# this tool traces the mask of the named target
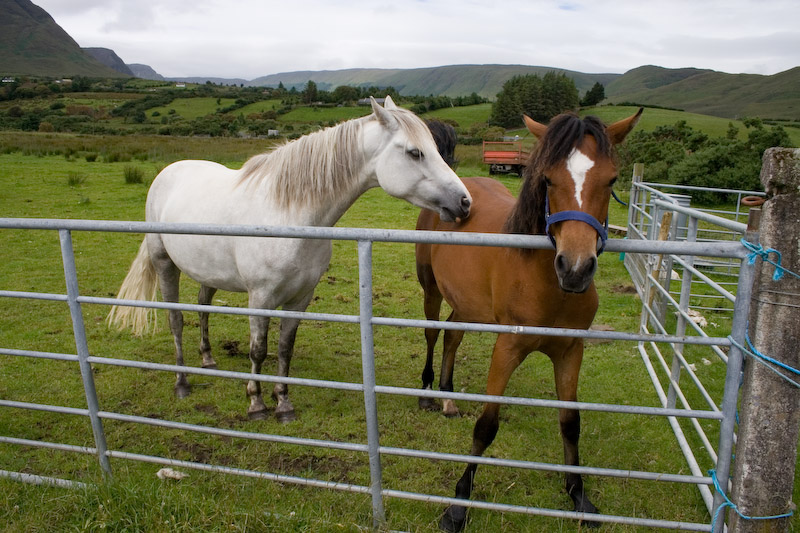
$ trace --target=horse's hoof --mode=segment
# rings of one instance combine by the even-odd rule
[[[275,415],[277,420],[282,423],[288,423],[292,422],[296,420],[296,415],[294,409],[286,411],[280,411],[280,412],[276,410]]]
[[[183,384],[180,385],[176,384],[174,388],[174,392],[176,397],[181,399],[185,398],[189,396],[191,391],[191,387],[187,384],[183,385]]]
[[[254,421],[264,420],[268,419],[268,410],[265,408],[260,410],[254,411],[248,411],[247,415],[249,420]]]
[[[201,367],[205,369],[213,369],[215,370],[219,368],[215,362],[214,363],[208,364],[202,364]]]
[[[439,529],[451,533],[458,533],[462,531],[466,523],[467,507],[451,505],[444,512],[439,522]]]
[[[580,502],[576,502],[575,511],[590,514],[599,514],[599,511],[594,504],[584,497],[584,499]],[[597,528],[601,526],[601,522],[590,520],[581,519],[580,522],[581,526],[587,528]]]
[[[435,399],[427,397],[418,397],[418,405],[420,410],[432,411],[437,412],[441,410],[441,407],[438,402],[435,401]]]
[[[448,418],[452,418],[459,417],[460,413],[454,401],[450,399],[445,399],[443,402],[442,411],[443,415]]]
[[[581,526],[588,529],[593,529],[598,528],[601,526],[601,522],[584,520],[581,520],[580,523]]]

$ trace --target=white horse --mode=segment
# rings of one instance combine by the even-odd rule
[[[380,185],[387,193],[438,213],[445,221],[468,217],[471,204],[470,194],[439,154],[431,134],[423,121],[407,110],[398,108],[388,96],[383,108],[372,99],[373,113],[308,135],[248,160],[239,171],[209,161],[180,161],[168,166],[155,178],[146,200],[146,220],[154,222],[308,226],[333,226],[358,197],[369,189]],[[217,289],[248,293],[250,308],[305,311],[331,258],[332,244],[325,240],[160,234],[147,234],[118,294],[119,299],[155,300],[158,280],[164,301],[177,303],[181,271],[200,284],[198,303],[208,305]],[[155,309],[114,306],[108,317],[109,324],[132,327],[137,335],[148,329],[155,319]],[[267,352],[268,317],[250,317],[250,356],[252,373],[259,373]],[[278,351],[278,376],[287,377],[299,319],[282,318]],[[246,388],[250,403],[247,413],[251,419],[266,419],[267,409],[262,398],[260,382],[250,380]],[[274,385],[273,397],[277,400],[276,417],[284,422],[295,418],[286,383]],[[183,319],[181,311],[169,310],[169,325],[175,341],[178,365],[183,365],[182,335]],[[202,366],[216,368],[208,338],[208,313],[200,313]],[[177,373],[175,395],[185,397],[191,390],[185,373]]]

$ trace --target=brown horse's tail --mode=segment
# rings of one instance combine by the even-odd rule
[[[157,275],[150,258],[146,238],[142,243],[129,271],[122,284],[117,299],[155,301],[157,296]],[[141,307],[120,306],[114,305],[106,319],[109,326],[115,326],[119,329],[130,327],[136,336],[151,331],[156,331],[156,309]]]

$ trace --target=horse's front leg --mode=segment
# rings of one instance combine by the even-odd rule
[[[583,339],[573,339],[561,355],[551,356],[553,362],[558,400],[569,401],[577,401],[577,394],[578,378],[583,356]],[[564,451],[565,465],[579,466],[579,456],[578,445],[580,434],[580,411],[573,409],[559,409],[559,419]],[[581,474],[567,473],[565,477],[565,489],[573,501],[575,511],[585,513],[598,513],[598,510],[586,495]],[[585,527],[596,527],[601,525],[597,522],[583,521]]]
[[[457,350],[465,334],[464,330],[446,330],[444,335],[442,365],[440,375],[440,382],[439,387],[440,391],[453,392],[453,377],[455,358]],[[444,399],[442,406],[442,412],[447,417],[456,417],[461,415],[453,399]],[[454,321],[454,312],[448,317],[448,321]]]
[[[217,365],[212,356],[211,347],[209,340],[209,328],[208,324],[209,316],[209,312],[200,312],[199,317],[201,332],[200,354],[202,358],[202,368],[216,369]],[[198,303],[201,305],[209,305],[218,289],[202,285],[198,295]]]
[[[281,320],[278,356],[278,361],[277,376],[288,377],[290,366],[296,335],[300,320],[287,318]],[[277,404],[275,415],[280,422],[288,423],[296,419],[294,408],[289,398],[288,389],[288,385],[284,383],[275,383],[272,395]]]
[[[506,334],[500,334],[493,351],[488,378],[486,394],[499,396],[503,394],[513,372],[530,352],[529,344],[518,336]],[[499,418],[500,404],[486,403],[474,427],[471,454],[480,457],[493,441],[499,428]],[[467,516],[467,507],[453,504],[446,509],[439,522],[440,529],[452,533],[460,532],[465,527]],[[469,500],[473,488],[474,478],[477,468],[477,464],[469,463],[466,468],[456,487],[455,498]]]
[[[251,362],[251,373],[260,375],[263,362],[267,354],[267,342],[269,323],[269,317],[250,316],[250,350],[249,355]],[[246,391],[250,402],[247,412],[249,420],[262,420],[267,418],[267,408],[263,401],[260,381],[249,380],[246,387]]]

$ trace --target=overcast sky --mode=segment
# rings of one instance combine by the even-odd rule
[[[411,68],[461,64],[518,64],[555,67],[589,73],[620,73],[647,64],[670,68],[697,67],[732,73],[774,74],[800,65],[800,0],[371,0],[280,0],[32,0],[50,14],[82,47],[111,47],[126,63],[145,63],[166,77],[207,76],[250,79],[269,74],[302,70],[335,70],[349,68]]]

